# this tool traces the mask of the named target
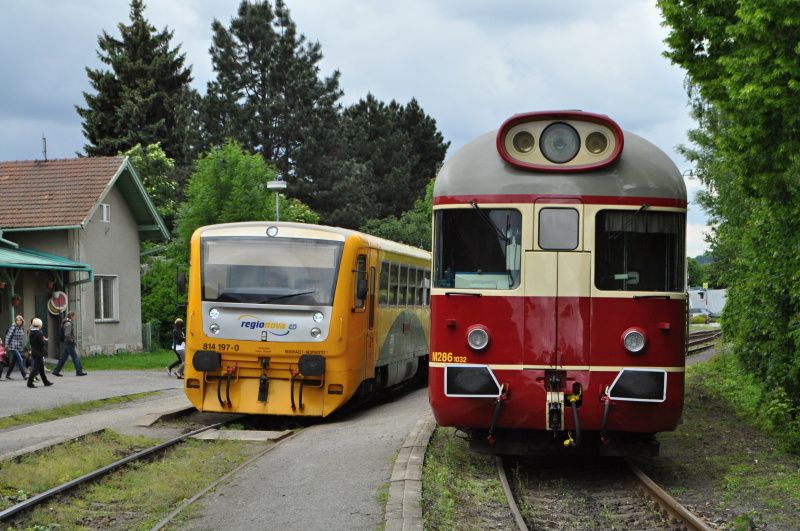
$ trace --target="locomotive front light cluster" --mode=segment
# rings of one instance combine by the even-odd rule
[[[575,128],[565,123],[557,122],[546,127],[541,136],[541,147],[543,155],[551,162],[562,164],[570,161],[576,157],[581,145],[580,138]]]
[[[633,354],[638,354],[643,352],[646,346],[647,342],[646,336],[643,330],[636,328],[626,330],[623,334],[622,341],[624,346],[627,351]]]
[[[498,132],[496,143],[499,154],[507,163],[523,169],[547,172],[574,172],[590,170],[608,166],[618,159],[622,151],[624,139],[622,131],[616,123],[606,116],[578,111],[556,111],[521,114],[513,116],[503,124]]]
[[[468,329],[466,340],[469,348],[475,351],[482,351],[486,349],[490,340],[488,330],[481,326],[475,326]]]

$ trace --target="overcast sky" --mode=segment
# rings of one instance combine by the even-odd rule
[[[471,139],[498,126],[512,114],[534,110],[580,109],[609,115],[624,128],[649,139],[669,154],[682,171],[690,167],[676,152],[676,146],[686,142],[686,131],[692,127],[683,86],[684,73],[663,57],[665,32],[654,0],[504,0],[493,2],[478,0],[286,0],[300,33],[321,44],[323,75],[339,69],[345,104],[353,103],[370,92],[381,100],[405,103],[414,96],[452,144],[448,156]],[[84,67],[98,68],[97,37],[104,30],[117,36],[117,23],[129,21],[129,0],[4,0],[0,5],[0,160],[26,160],[42,158],[42,133],[47,137],[48,158],[73,157],[85,144],[75,105],[85,105],[81,92],[90,89]],[[166,26],[174,31],[173,46],[179,43],[193,69],[194,86],[202,93],[213,74],[208,52],[211,40],[211,23],[215,17],[227,26],[237,10],[239,0],[145,0],[145,16],[160,30]],[[702,234],[706,216],[695,203],[689,205],[688,256],[701,255],[706,247]],[[691,199],[699,183],[687,180]]]

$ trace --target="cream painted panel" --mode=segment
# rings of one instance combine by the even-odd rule
[[[558,297],[589,297],[591,293],[591,254],[587,252],[560,252],[558,255]]]
[[[534,251],[525,253],[524,278],[525,296],[554,297],[557,295],[557,282],[558,268],[557,253],[551,252]]]

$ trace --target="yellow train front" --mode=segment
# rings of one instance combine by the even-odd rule
[[[208,226],[198,229],[192,236],[187,315],[185,393],[197,410],[272,415],[326,416],[354,397],[425,375],[427,368],[429,317],[430,256],[429,252],[346,229],[284,222],[248,222]]]

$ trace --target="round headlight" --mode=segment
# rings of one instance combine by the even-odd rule
[[[312,317],[312,318],[314,322],[318,323],[322,322],[324,318],[324,314],[321,312],[315,312]]]
[[[219,334],[220,330],[220,326],[216,323],[212,323],[209,327],[209,332],[210,330],[211,334],[215,335]]]
[[[552,162],[557,163],[565,163],[573,159],[578,153],[580,146],[580,139],[576,130],[571,126],[565,123],[558,122],[550,125],[543,131],[540,140],[541,151],[546,158]]]
[[[599,132],[591,132],[587,137],[585,141],[585,145],[587,150],[591,153],[596,155],[601,153],[605,151],[608,146],[608,141],[607,137],[603,134]]]
[[[635,354],[642,352],[646,344],[646,339],[643,333],[638,330],[629,330],[624,333],[623,340],[623,344],[628,351]]]
[[[321,330],[318,328],[316,327],[311,329],[310,334],[315,339],[320,337],[321,335]]]
[[[533,150],[535,145],[535,141],[533,135],[526,131],[520,131],[514,135],[512,140],[512,144],[515,150],[521,153],[527,153]]]
[[[218,319],[218,318],[220,314],[219,310],[215,308],[212,308],[209,312],[209,314],[210,318],[214,319]]]
[[[489,345],[489,334],[484,328],[476,327],[469,330],[467,336],[467,343],[470,348],[476,351],[484,350]]]

